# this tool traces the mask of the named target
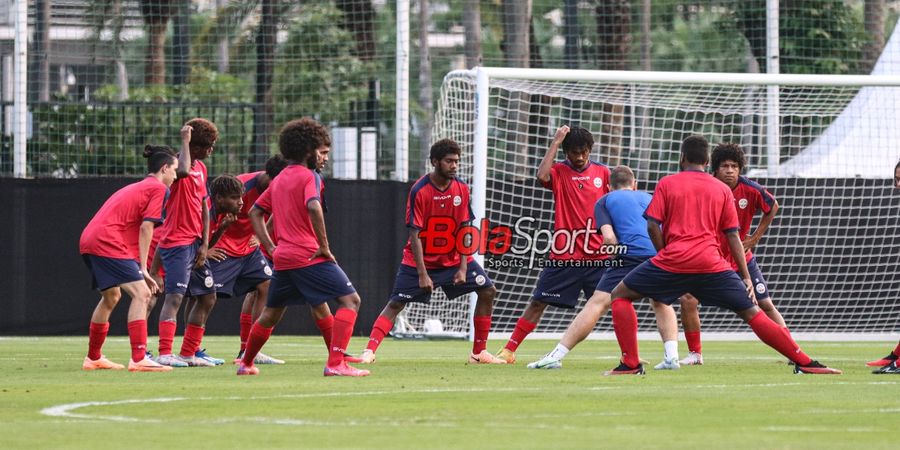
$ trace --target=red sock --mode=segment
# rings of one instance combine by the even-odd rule
[[[339,308],[334,316],[334,327],[327,364],[330,368],[342,363],[344,359],[344,354],[349,343],[357,316],[357,312],[347,308]]]
[[[480,353],[486,349],[487,342],[491,325],[492,317],[490,316],[474,316],[474,338],[472,354],[476,355]]]
[[[316,320],[316,325],[320,331],[326,346],[326,350],[330,349],[331,340],[332,342],[334,323],[334,318],[333,314],[326,317],[318,320]]]
[[[89,348],[87,356],[92,360],[96,360],[102,357],[101,350],[108,332],[109,327],[109,323],[97,323],[91,322],[89,328]]]
[[[900,357],[900,343],[899,341],[897,346],[892,352],[894,355]]]
[[[382,315],[379,315],[374,324],[370,336],[369,341],[367,345],[367,349],[375,352],[380,344],[393,327],[393,322],[389,319]]]
[[[274,327],[266,328],[261,325],[257,322],[252,325],[250,330],[246,348],[243,356],[242,363],[246,366],[252,366],[256,356],[267,341],[271,335]]]
[[[685,331],[684,335],[687,342],[688,348],[690,352],[698,353],[702,353],[701,351],[702,347],[701,342],[701,331],[693,331],[691,332]]]
[[[185,330],[182,347],[181,348],[180,355],[184,357],[189,357],[194,355],[199,348],[205,331],[205,327],[194,324],[188,324]]]
[[[242,352],[246,349],[246,345],[253,322],[251,314],[240,313],[240,351]]]
[[[131,321],[127,324],[130,343],[131,347],[132,361],[139,362],[145,358],[147,343],[147,321],[142,319],[140,320]]]
[[[611,307],[614,330],[622,353],[622,362],[631,368],[637,367],[640,363],[637,333],[637,321],[636,312],[630,299],[622,298],[618,298],[613,301]]]
[[[173,341],[176,333],[177,323],[174,321],[159,321],[159,340],[158,345],[159,355],[168,355],[172,354]]]
[[[518,319],[513,333],[506,345],[505,348],[512,352],[516,351],[518,347],[531,332],[536,328],[537,324],[529,321],[523,317]]]
[[[804,353],[792,338],[786,328],[781,327],[774,322],[761,310],[748,323],[751,327],[756,335],[765,343],[795,363],[801,366],[805,366],[809,364],[812,359]]]

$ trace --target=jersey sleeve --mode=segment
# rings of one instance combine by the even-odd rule
[[[258,208],[262,210],[267,213],[272,214],[271,195],[272,189],[268,189],[255,201],[254,207]]]
[[[475,215],[472,206],[472,195],[470,186],[466,184],[463,184],[464,188],[465,196],[467,207],[466,206],[467,215],[467,219],[462,222],[466,223],[473,222],[475,219]]]
[[[413,228],[421,230],[424,226],[424,216],[422,202],[423,196],[419,195],[419,190],[414,187],[410,192],[407,203],[406,224],[407,228]]]
[[[321,181],[317,174],[313,173],[313,176],[307,179],[304,185],[303,190],[303,203],[308,206],[311,201],[316,200],[321,203]]]
[[[722,232],[727,233],[739,230],[739,222],[736,209],[734,196],[729,188],[725,192],[723,208],[720,217],[719,227]]]
[[[663,223],[667,216],[666,206],[666,192],[668,183],[665,179],[661,180],[656,189],[648,206],[643,215],[646,220],[653,220],[661,224]]]
[[[760,197],[759,206],[760,210],[765,214],[769,213],[774,205],[776,201],[774,196],[766,189],[760,185],[758,192]]]
[[[612,220],[606,205],[607,196],[603,196],[595,205],[594,213],[596,224],[596,229],[600,229],[604,225],[608,225],[612,226]]]
[[[551,167],[550,172],[550,181],[546,182],[541,181],[542,186],[547,189],[554,190],[554,184],[558,178],[558,164],[554,163]]]
[[[149,192],[148,199],[142,211],[143,221],[148,221],[156,223],[162,223],[165,217],[165,204],[167,201],[170,190],[161,184],[157,189],[156,187]]]

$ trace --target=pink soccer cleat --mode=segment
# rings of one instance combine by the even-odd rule
[[[248,366],[243,364],[244,363],[239,363],[236,375],[240,376],[243,375],[259,375],[259,370],[256,366],[252,365]]]
[[[89,357],[85,357],[83,363],[82,369],[87,371],[98,370],[121,370],[125,368],[124,365],[118,364],[108,360],[105,356],[101,356],[98,360],[91,360]]]
[[[163,365],[156,362],[146,357],[139,362],[135,362],[129,359],[128,370],[130,372],[168,372],[173,370],[172,367]]]
[[[468,360],[468,364],[506,364],[508,362],[493,355],[486,350],[482,350],[479,354],[470,354]]]
[[[324,369],[324,376],[343,376],[358,377],[367,376],[371,373],[367,370],[357,369],[348,365],[344,360],[341,363],[335,366],[326,366]]]

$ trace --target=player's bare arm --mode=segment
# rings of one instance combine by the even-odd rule
[[[421,241],[419,238],[419,230],[415,228],[409,228],[409,240],[412,253],[416,264],[416,268],[419,280],[419,287],[425,290],[429,293],[433,291],[433,282],[429,276],[424,261],[424,253]]]
[[[177,179],[181,179],[189,176],[191,167],[190,144],[193,128],[189,125],[185,125],[181,128],[180,132],[182,140],[182,148],[177,160],[179,161],[176,171]]]
[[[738,266],[738,272],[745,285],[748,295],[755,306],[757,303],[755,296],[752,280],[749,273],[744,255],[743,247],[740,240],[737,229],[726,233],[726,237],[729,245],[729,249],[734,260]]]
[[[249,215],[250,221],[254,232],[260,244],[265,248],[269,255],[273,255],[276,247],[272,239],[264,217],[265,212],[258,207],[255,206],[250,210]]]
[[[777,201],[775,201],[770,210],[770,211],[762,216],[759,224],[755,231],[742,242],[745,253],[751,251],[759,242],[773,221],[779,209],[779,205]]]
[[[325,227],[324,214],[320,200],[314,199],[309,202],[307,206],[312,226],[319,246],[317,250],[312,256],[310,260],[314,259],[318,257],[323,257],[335,262],[336,260],[330,250]]]
[[[229,213],[225,213],[219,222],[217,229],[210,238],[209,243],[209,247],[215,247],[218,241],[225,232],[229,226],[236,222],[237,218],[235,214]]]
[[[203,225],[202,230],[202,240],[198,250],[194,268],[201,268],[206,262],[209,245],[209,230],[210,226],[209,215],[209,208],[206,201],[202,201],[202,221]]]
[[[141,224],[139,238],[139,246],[140,258],[139,260],[144,279],[152,294],[156,294],[159,290],[159,286],[148,271],[146,270],[147,264],[147,260],[155,224],[149,221],[145,221]]]
[[[658,252],[665,246],[665,242],[663,234],[660,227],[660,224],[652,218],[647,218],[647,228],[649,236],[655,248]]]
[[[157,284],[158,286],[162,286],[164,282],[163,278],[159,274],[162,264],[160,250],[157,246],[149,272],[151,276]],[[142,266],[146,268],[146,265]]]
[[[541,182],[546,184],[550,182],[551,175],[551,170],[559,147],[570,130],[567,125],[562,125],[557,130],[553,140],[547,150],[537,172],[537,179]]]

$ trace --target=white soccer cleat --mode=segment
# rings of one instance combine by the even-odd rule
[[[677,358],[673,357],[674,358],[664,358],[663,361],[658,364],[653,368],[656,370],[676,370],[680,369],[680,364]]]
[[[371,364],[375,362],[375,353],[369,349],[365,349],[362,353],[359,358],[360,359],[359,363],[364,364]]]
[[[526,367],[530,369],[562,369],[562,361],[558,359],[553,358],[548,354],[543,357],[539,360],[528,364]]]
[[[158,363],[165,366],[176,367],[188,367],[188,364],[172,354],[161,354],[154,360]]]
[[[254,360],[254,364],[259,365],[263,364],[280,365],[285,364],[284,360],[277,359],[259,352],[256,356]]]
[[[199,358],[192,355],[187,357],[180,355],[175,355],[175,358],[186,364],[190,367],[214,367],[215,363],[209,361],[203,358]]]
[[[690,352],[689,355],[680,361],[680,365],[703,365],[702,353]]]

